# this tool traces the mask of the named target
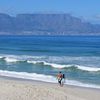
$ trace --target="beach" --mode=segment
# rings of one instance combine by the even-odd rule
[[[1,45],[0,54],[0,100],[99,100],[100,96],[100,44],[100,35],[99,37],[85,36],[84,37],[80,36],[22,36],[24,37],[16,36],[1,36],[0,39],[0,47]],[[57,74],[61,71],[63,75],[64,73],[65,75],[65,82],[63,87],[61,87],[57,84],[58,80],[57,79]]]
[[[57,84],[43,82],[37,81],[31,81],[25,80],[27,81],[23,80],[23,82],[20,78],[20,80],[12,79],[7,78],[9,79],[7,79],[4,78],[0,79],[0,100],[99,100],[100,96],[100,91],[99,89],[85,88],[73,86],[67,85],[63,85],[65,86],[61,87]]]

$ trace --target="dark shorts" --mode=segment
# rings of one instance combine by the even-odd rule
[[[61,84],[62,79],[60,79],[59,78],[58,83]]]

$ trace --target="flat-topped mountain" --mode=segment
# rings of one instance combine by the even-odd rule
[[[48,35],[46,34],[53,35],[82,35],[86,34],[84,35],[94,34],[99,35],[100,33],[100,25],[92,24],[88,22],[83,21],[79,18],[72,16],[69,14],[19,14],[14,17],[7,14],[0,13],[0,34],[5,34],[18,35],[16,34],[21,35]]]

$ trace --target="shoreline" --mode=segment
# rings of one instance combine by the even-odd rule
[[[68,85],[64,85],[63,87],[60,87],[58,84],[45,82],[38,81],[34,81],[21,79],[10,78],[6,77],[1,77],[0,75],[0,99],[3,100],[98,100],[99,97],[100,99],[100,89],[85,88],[81,87]],[[52,99],[49,98],[53,97],[52,98]]]
[[[58,84],[58,80],[56,83],[43,81],[39,80],[35,80],[22,78],[13,77],[5,76],[0,76],[0,80],[10,80],[22,82],[27,82],[28,84],[28,82],[33,84],[36,83],[41,84],[39,83],[46,84],[53,84],[57,85]],[[86,89],[89,89],[92,90],[90,89],[95,90],[99,90],[100,92],[100,88],[88,87],[78,85],[80,86],[76,85],[66,84],[63,85],[65,86],[74,87]]]

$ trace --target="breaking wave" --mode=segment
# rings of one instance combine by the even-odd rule
[[[50,66],[56,68],[71,68],[69,67],[73,68],[72,67],[82,70],[87,71],[100,71],[100,68],[96,68],[83,66],[75,65],[64,65],[51,63],[48,63],[44,61],[28,61],[26,62],[36,64],[40,63],[41,64]]]
[[[36,64],[40,64],[44,66],[49,66],[55,68],[62,68],[60,69],[65,68],[74,68],[85,71],[90,71],[91,72],[92,71],[97,72],[95,71],[100,71],[100,68],[91,66],[89,67],[90,66],[86,66],[75,64],[71,63],[73,64],[62,64],[58,63],[60,64],[53,62],[52,61],[57,61],[55,60],[58,59],[59,61],[60,62],[61,61],[62,62],[61,58],[57,57],[59,58],[55,57],[51,57],[51,58],[49,56],[47,59],[47,56],[24,56],[26,55],[22,56],[8,55],[3,56],[5,55],[1,56],[0,55],[0,59],[1,59],[7,62],[8,63],[24,62],[34,64],[38,65]],[[100,59],[99,57],[98,59]],[[52,60],[51,62],[51,60],[52,58]],[[76,61],[76,58],[75,59]]]

